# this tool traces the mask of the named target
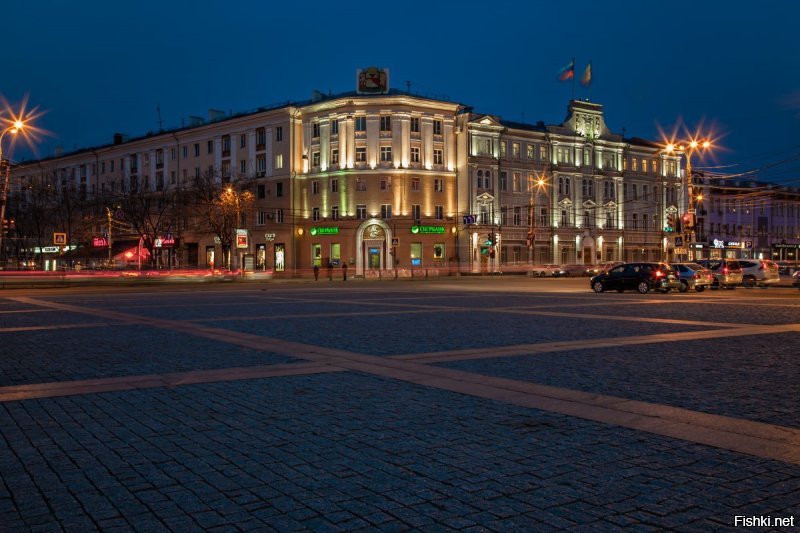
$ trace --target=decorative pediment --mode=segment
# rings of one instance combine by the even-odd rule
[[[500,131],[504,129],[504,126],[500,123],[499,119],[491,115],[484,115],[470,121],[470,124],[473,128],[495,130]]]
[[[672,214],[676,214],[678,211],[677,207],[673,204],[672,204],[668,206],[667,206],[665,210],[668,213]]]
[[[493,196],[487,192],[483,192],[483,193],[477,196],[476,199],[480,204],[488,204],[493,202],[494,200],[494,196]]]
[[[598,205],[592,200],[591,199],[584,201],[582,205],[583,205],[584,208],[594,208]]]
[[[559,205],[564,208],[571,207],[573,204],[572,200],[567,197],[565,197],[558,202],[558,206]]]
[[[603,205],[604,208],[608,210],[613,210],[617,208],[617,203],[612,200],[610,200],[604,204]]]

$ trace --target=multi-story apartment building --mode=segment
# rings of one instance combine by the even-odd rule
[[[606,124],[601,104],[571,100],[566,120],[561,125],[523,124],[505,121],[495,116],[470,114],[461,116],[459,156],[459,205],[476,214],[476,225],[466,228],[465,258],[473,271],[498,270],[504,265],[534,263],[588,263],[616,260],[660,260],[670,251],[664,228],[665,220],[681,211],[682,192],[679,156],[665,153],[657,144],[640,139],[626,139],[610,130]]]
[[[702,257],[754,258],[795,261],[800,260],[800,188],[791,187],[745,179],[712,177],[702,173],[696,173],[693,179],[703,199],[697,207],[697,254]]]
[[[153,235],[148,247],[163,265],[201,267],[228,265],[291,275],[317,267],[349,265],[357,276],[395,275],[396,270],[458,268],[463,272],[492,272],[532,263],[591,263],[616,260],[676,260],[674,234],[687,206],[680,154],[666,152],[658,143],[616,134],[607,125],[601,104],[571,100],[565,120],[557,125],[516,123],[451,102],[385,89],[373,94],[347,93],[233,115],[210,111],[208,120],[193,118],[182,128],[132,139],[115,134],[114,143],[15,165],[10,206],[21,221],[44,211],[36,190],[48,191],[58,208],[53,216],[42,216],[16,239],[16,253],[48,257],[53,232],[66,232],[74,260],[88,260],[91,239],[113,231],[113,246],[134,245],[143,233],[120,205],[123,198],[131,211],[139,199],[151,199],[143,208]],[[753,235],[752,253],[781,258],[798,257],[798,192],[745,183],[710,182],[698,177],[696,191],[705,196],[698,206],[696,256],[711,255],[714,241],[743,242]],[[212,228],[198,200],[200,183],[253,195],[237,209],[233,227]],[[171,249],[156,250],[156,243],[174,243]],[[223,240],[238,228],[237,239]],[[101,248],[94,260],[109,255]],[[228,260],[227,247],[236,250]]]

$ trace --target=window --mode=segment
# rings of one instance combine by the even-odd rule
[[[562,227],[567,227],[569,224],[569,215],[567,210],[561,210],[561,221],[560,223]]]
[[[201,172],[200,167],[195,167],[195,171],[194,175],[195,179],[199,179],[201,176]]]
[[[642,217],[642,225],[643,229],[647,230],[648,229],[649,218],[648,214],[643,214]]]
[[[445,243],[435,243],[433,249],[433,256],[434,260],[444,260],[445,256]]]
[[[411,183],[411,188],[412,192],[419,192],[420,190],[420,179],[418,178],[412,178]]]
[[[366,147],[356,147],[355,154],[355,158],[356,162],[366,162]]]
[[[339,188],[338,185],[338,178],[334,178],[330,180],[330,188],[332,193],[337,193]]]
[[[518,226],[522,225],[522,216],[521,218],[522,208],[519,206],[515,206],[513,209],[513,225]]]
[[[207,140],[207,153],[209,154],[213,154],[214,151],[213,140],[209,140],[208,142]]]
[[[256,171],[258,175],[263,175],[266,171],[266,157],[263,153],[256,156]]]
[[[611,212],[606,212],[606,218],[605,227],[606,229],[610,229],[614,228],[613,218]]]
[[[514,172],[512,175],[512,191],[515,192],[521,192],[521,174],[518,172]]]
[[[477,178],[477,188],[484,188],[483,175],[483,170],[479,169],[476,174]]]
[[[411,132],[415,133],[419,133],[420,129],[420,119],[417,117],[413,117],[412,116],[410,125],[411,131]]]
[[[499,143],[500,151],[500,157],[506,157],[507,151],[507,143],[503,141]]]
[[[392,162],[392,150],[391,146],[380,146],[380,158],[381,162]]]
[[[283,223],[284,221],[284,216],[283,209],[276,209],[275,218],[276,219],[276,223]]]
[[[339,152],[338,148],[335,148],[331,150],[331,164],[336,165],[340,164],[339,163]]]
[[[317,139],[320,135],[320,125],[318,122],[314,122],[313,124],[312,122],[312,137]]]
[[[534,145],[530,144],[527,144],[526,147],[527,150],[526,157],[529,161],[534,159]]]
[[[367,190],[366,186],[366,182],[358,178],[356,182],[356,190],[360,192],[363,192]]]
[[[246,170],[247,164],[246,160],[240,160],[240,174],[246,174]]]
[[[170,181],[172,185],[176,184],[177,182],[177,176],[176,171],[171,171],[170,174]]]
[[[339,133],[338,130],[338,120],[332,120],[330,124],[331,130],[331,135],[336,135]]]
[[[266,195],[266,186],[263,184],[259,184],[257,187],[257,198],[260,199],[264,199]]]
[[[539,150],[539,159],[542,160],[546,160],[547,158],[547,149],[546,145],[540,145]]]
[[[505,171],[501,171],[500,174],[499,182],[500,190],[503,191],[507,191],[508,189],[507,176],[507,172]]]
[[[261,146],[263,147],[266,143],[266,132],[265,128],[258,128],[256,131],[256,142],[257,146]]]
[[[435,208],[434,212],[434,216],[436,220],[443,220],[444,216],[443,205],[436,205]]]
[[[182,156],[184,159],[188,157],[188,146],[183,146],[182,149]]]
[[[410,260],[411,266],[422,266],[422,243],[410,243]]]
[[[636,183],[631,185],[632,193],[632,199],[634,200],[638,200],[638,192]]]
[[[440,149],[434,149],[433,152],[433,160],[434,164],[440,165],[443,164],[443,151]]]
[[[434,135],[442,135],[442,121],[440,120],[434,120],[433,125],[433,131]]]
[[[359,132],[363,132],[366,131],[366,117],[364,116],[357,116],[355,119],[355,131]]]
[[[283,127],[280,126],[276,127],[276,141],[282,141],[283,136],[282,135],[282,128]]]
[[[267,220],[267,212],[265,211],[260,211],[258,212],[257,221],[257,225],[265,225]]]
[[[312,194],[319,194],[319,181],[314,179],[311,183],[311,188]]]
[[[313,207],[312,210],[312,220],[315,221],[319,221],[320,219],[320,211],[319,207]]]
[[[240,134],[240,148],[245,148],[246,146],[246,134]]]
[[[367,218],[366,213],[366,205],[364,204],[358,204],[356,207],[356,218],[360,220],[363,220]]]
[[[512,145],[512,158],[515,159],[519,159],[520,157],[520,144],[517,142],[513,142]]]
[[[319,151],[316,151],[312,152],[312,166],[315,167],[319,167],[320,165],[320,153]]]
[[[392,208],[391,204],[382,204],[381,207],[381,218],[384,219],[391,219],[392,213]]]
[[[380,118],[380,131],[391,131],[391,116],[386,115],[382,115]]]
[[[649,200],[649,189],[648,185],[643,185],[642,188],[642,194],[643,200]]]
[[[592,218],[590,212],[591,211],[584,211],[583,218],[583,222],[585,227],[587,228],[591,228],[592,226]]]
[[[155,151],[155,162],[157,167],[159,167],[163,166],[164,160],[163,154],[163,150],[160,149]],[[132,163],[132,171],[136,171],[135,159]]]
[[[283,195],[283,183],[281,182],[277,182],[276,185],[276,196],[278,197],[282,197]]]
[[[419,163],[420,161],[420,148],[418,147],[411,147],[411,163]]]
[[[200,153],[200,145],[199,143],[195,143],[194,146],[194,155],[195,157],[199,157]]]
[[[104,174],[106,172],[105,161],[101,162],[101,174]]]
[[[386,179],[381,179],[380,182],[380,189],[381,191],[385,191],[389,189],[390,185],[390,182]]]
[[[558,146],[556,149],[557,164],[561,164],[572,165],[572,151],[570,147]]]
[[[421,212],[420,205],[418,204],[413,204],[412,207],[411,214],[412,220],[417,221],[419,221],[421,217]]]
[[[634,213],[631,218],[631,229],[635,229],[634,230],[638,229],[638,215]]]
[[[443,192],[443,179],[435,179],[434,182],[434,192],[439,192],[439,193]]]
[[[283,167],[283,154],[277,154],[276,157],[276,161],[275,168],[278,169],[282,169]]]
[[[223,154],[230,153],[231,143],[230,135],[226,135],[221,138],[222,144],[222,148]]]

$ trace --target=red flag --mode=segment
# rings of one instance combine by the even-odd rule
[[[558,75],[559,81],[566,81],[574,77],[574,59],[561,69]]]

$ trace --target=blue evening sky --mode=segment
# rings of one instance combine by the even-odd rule
[[[47,111],[38,123],[53,134],[38,143],[37,156],[50,156],[58,144],[68,150],[110,143],[115,131],[137,136],[158,129],[156,106],[160,106],[164,128],[178,127],[188,115],[206,115],[209,108],[238,112],[283,101],[308,99],[313,90],[340,92],[354,90],[356,68],[375,65],[390,68],[392,87],[422,92],[440,95],[513,121],[561,123],[572,94],[572,82],[557,82],[557,71],[575,56],[577,77],[591,59],[594,73],[591,100],[604,104],[608,126],[631,137],[659,139],[659,126],[668,132],[681,120],[692,129],[701,123],[712,128],[723,147],[707,165],[724,165],[729,173],[768,167],[759,177],[800,184],[800,45],[798,39],[799,3],[787,0],[755,3],[740,1],[679,2],[631,1],[510,2],[362,1],[247,2],[198,0],[183,2],[142,0],[135,2],[28,0],[9,0],[3,6],[3,46],[0,52],[0,93],[13,105],[30,92],[29,103]],[[30,151],[17,147],[14,160],[32,156]],[[576,97],[587,98],[590,91],[577,84]]]

